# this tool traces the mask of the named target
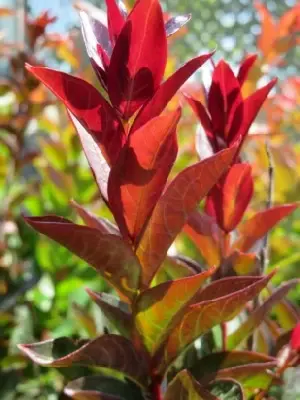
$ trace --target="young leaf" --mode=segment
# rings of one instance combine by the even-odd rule
[[[195,380],[191,374],[186,370],[181,370],[175,377],[168,386],[164,399],[167,400],[172,400],[176,399],[181,400],[218,400],[218,398],[213,395]]]
[[[112,103],[120,112],[124,119],[129,119],[138,108],[151,98],[162,80],[166,64],[167,56],[167,42],[162,11],[158,0],[142,0],[136,3],[132,11],[128,17],[124,26],[118,37],[111,59],[108,72],[108,92]],[[148,49],[155,49],[155,58],[152,51]]]
[[[38,343],[18,345],[20,349],[35,362],[43,366],[62,367],[66,367],[72,365],[87,365],[108,368],[121,372],[144,385],[147,379],[147,365],[145,360],[142,355],[137,353],[132,344],[129,340],[118,335],[109,334],[97,338],[84,344],[79,342],[79,345],[70,339],[66,338],[52,339]],[[57,354],[64,352],[63,356]],[[70,350],[73,345],[73,350]]]
[[[209,194],[206,204],[206,210],[208,214],[212,216],[217,220],[218,224],[225,232],[229,232],[233,231],[240,221],[253,195],[253,182],[250,164],[234,164],[227,173],[221,180],[212,190]]]
[[[162,192],[166,183],[168,176],[177,155],[177,150],[176,127],[181,114],[180,108],[176,111],[166,116],[160,116],[152,119],[142,127],[131,134],[129,137],[127,145],[123,148],[118,161],[111,170],[108,185],[108,195],[110,207],[120,228],[125,225],[125,237],[128,231],[130,238],[135,242],[143,228]]]
[[[166,22],[165,27],[167,37],[169,37],[176,33],[179,30],[188,22],[189,22],[192,16],[191,14],[186,14],[177,16],[171,18]]]
[[[137,129],[143,125],[148,121],[153,118],[161,114],[162,111],[164,110],[168,103],[180,88],[196,70],[200,68],[204,63],[206,61],[211,57],[213,53],[205,54],[206,55],[199,56],[191,60],[185,64],[180,68],[163,83],[160,86],[157,90],[154,95],[145,105],[139,112],[132,125],[131,132]]]
[[[109,104],[93,86],[87,82],[81,79],[62,72],[43,67],[36,67],[27,65],[27,69],[32,72],[35,77],[41,81],[64,103],[68,109],[93,137],[95,141],[101,149],[103,155],[110,166],[115,162],[126,139],[121,122],[117,117],[113,109]]]
[[[139,387],[128,380],[124,381],[103,375],[95,375],[93,376],[88,376],[77,379],[71,382],[65,387],[64,392],[67,396],[73,399],[78,400],[144,400],[144,398]]]
[[[107,10],[107,14],[108,26],[109,34],[112,45],[115,45],[115,43],[125,23],[125,19],[118,5],[117,5],[115,0],[106,0]]]
[[[139,287],[140,273],[140,266],[138,261],[128,244],[123,241],[120,236],[103,234],[97,229],[74,224],[70,221],[63,218],[52,216],[46,216],[42,217],[25,217],[25,221],[36,230],[54,240],[84,260],[93,267],[111,284],[124,296],[128,299],[133,299]]]
[[[209,216],[203,213],[196,211],[190,215],[187,223],[184,228],[184,231],[188,236],[195,244],[205,259],[209,266],[218,266],[221,261],[221,250],[220,246],[221,232],[218,226],[214,220]]]
[[[257,213],[251,218],[243,223],[238,229],[239,237],[234,246],[241,251],[244,252],[250,251],[257,241],[264,237],[267,233],[270,230],[279,222],[284,218],[294,211],[298,206],[298,204],[284,204],[286,205],[276,206],[271,208]]]
[[[189,304],[197,291],[199,291],[202,285],[205,281],[215,270],[211,269],[202,273],[189,277],[167,282],[146,290],[137,298],[135,305],[135,327],[137,332],[142,339],[148,352],[153,355],[161,345],[166,338],[169,332],[179,321],[185,312]]]
[[[109,234],[120,235],[118,228],[112,223],[109,220],[99,217],[96,216],[82,206],[77,203],[73,200],[71,200],[71,205],[76,211],[86,225],[92,228],[98,229],[101,233],[105,234]]]
[[[223,151],[194,165],[187,168],[177,175],[167,188],[157,203],[149,220],[148,224],[137,249],[137,255],[142,265],[144,283],[148,285],[151,281],[166,255],[168,249],[187,221],[189,216],[195,209],[197,205],[213,186],[229,166],[235,154],[236,148],[231,148]]]
[[[105,316],[112,325],[119,331],[121,335],[129,339],[130,338],[132,318],[127,304],[121,301],[116,297],[109,294],[103,293],[97,293],[89,289],[85,289],[93,301],[98,305]]]
[[[266,285],[272,276],[270,275],[260,278],[250,278],[248,286],[237,289],[231,285],[233,278],[227,278],[219,280],[208,286],[213,286],[212,290],[203,290],[197,298],[197,303],[190,306],[182,319],[181,323],[173,330],[168,339],[165,346],[163,359],[159,369],[160,372],[165,371],[168,365],[189,345],[200,336],[219,323],[228,321],[232,319],[241,312],[247,302],[255,297]],[[219,293],[225,292],[225,288],[229,294],[220,297]],[[234,278],[241,282],[242,278]],[[245,282],[248,281],[244,278]]]
[[[236,348],[240,343],[248,338],[253,332],[263,321],[266,316],[271,310],[274,304],[283,298],[288,292],[291,289],[300,282],[299,280],[292,280],[284,284],[273,293],[268,299],[252,312],[244,322],[232,333],[227,337],[227,343],[226,347],[230,350]]]

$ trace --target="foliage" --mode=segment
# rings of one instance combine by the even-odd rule
[[[294,197],[289,204],[273,205],[273,159],[280,143],[282,154],[288,144],[277,141],[279,128],[294,123],[296,95],[276,94],[265,100],[276,81],[256,89],[266,65],[279,63],[286,51],[294,44],[298,8],[291,9],[285,31],[278,30],[278,40],[289,37],[285,47],[273,45],[272,55],[262,44],[271,31],[264,25],[258,44],[261,55],[245,57],[235,75],[228,63],[222,60],[214,67],[211,86],[198,90],[186,83],[190,76],[211,58],[212,54],[201,55],[189,61],[170,75],[167,71],[167,40],[189,20],[189,16],[165,17],[157,0],[139,0],[128,15],[125,7],[107,0],[108,25],[81,10],[82,30],[89,58],[99,81],[87,80],[41,66],[37,59],[22,55],[11,61],[19,80],[16,87],[7,82],[4,93],[13,92],[19,107],[7,109],[1,127],[4,134],[4,168],[11,159],[13,168],[4,190],[3,225],[8,232],[12,225],[19,244],[16,250],[6,238],[3,242],[4,292],[1,319],[5,328],[3,376],[13,387],[3,389],[12,396],[21,371],[24,377],[41,377],[42,392],[23,388],[18,393],[40,398],[60,391],[65,381],[52,370],[37,370],[32,373],[27,358],[15,352],[15,344],[38,339],[43,342],[19,345],[21,350],[41,366],[60,367],[68,383],[64,391],[67,396],[77,399],[197,398],[202,399],[231,398],[268,398],[282,383],[281,378],[287,368],[297,366],[299,347],[298,311],[284,296],[299,283],[296,278],[274,288],[278,274],[268,273],[268,232],[279,222],[297,209]],[[255,153],[263,149],[261,137],[248,132],[266,100],[267,128],[272,133],[267,148],[269,188],[257,192],[256,186],[264,167]],[[54,20],[46,13],[28,24],[31,47],[37,53],[39,47],[72,49],[72,40],[46,36],[45,26]],[[195,121],[188,108],[183,115],[176,94],[184,84],[185,98],[199,120],[193,163],[184,161],[184,149],[190,145],[190,135],[185,135]],[[39,81],[43,82],[64,104],[78,134],[78,139],[61,111],[58,124],[44,116],[54,102]],[[41,135],[39,148],[28,155],[27,138],[32,119],[51,130],[51,136]],[[29,214],[49,214],[43,217],[25,217],[26,222],[38,231],[62,245],[66,250],[42,237],[34,237],[17,216],[21,201]],[[86,313],[89,303],[82,290],[85,283],[92,287],[86,292],[101,310],[92,313],[103,319],[99,333],[99,322]],[[196,260],[170,253],[175,243],[185,249],[194,242]],[[96,192],[80,154],[79,141],[82,146],[100,193]],[[80,303],[71,307],[78,325],[73,326],[66,311],[68,300],[74,298]],[[73,196],[73,213],[83,221],[84,225],[71,222],[68,203]],[[70,64],[76,68],[78,62],[70,52],[60,52]],[[102,212],[100,218],[80,204],[96,203],[95,212]],[[14,255],[18,268],[7,268],[8,253]],[[20,182],[17,194],[10,195],[11,181]],[[264,6],[257,4],[258,11],[266,18],[271,18]],[[85,265],[90,264],[101,277],[98,281]],[[267,209],[261,208],[260,192],[267,200]],[[279,123],[273,121],[274,106],[278,112]],[[28,252],[34,245],[36,253],[32,261]],[[35,174],[25,171],[33,162]],[[289,83],[297,90],[297,78]],[[29,190],[28,177],[35,177]],[[148,49],[156,48],[156,58]],[[185,136],[176,131],[179,125]],[[21,304],[23,294],[28,303]],[[25,71],[23,61],[29,62]],[[63,217],[53,216],[58,211]]]

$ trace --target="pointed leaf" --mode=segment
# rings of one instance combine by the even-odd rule
[[[221,232],[218,226],[214,220],[209,216],[205,214],[196,211],[190,215],[187,223],[184,228],[184,231],[188,236],[195,244],[205,259],[209,266],[219,266],[221,259],[221,250],[220,246]]]
[[[115,0],[106,0],[108,26],[111,43],[114,45],[125,23],[125,19],[120,9]]]
[[[274,79],[263,87],[254,92],[253,94],[246,98],[243,102],[239,104],[235,111],[235,112],[228,136],[228,140],[230,144],[233,143],[239,137],[245,138],[249,130],[251,125],[254,121],[260,110],[269,93],[276,83],[278,79]],[[240,146],[243,144],[241,142]]]
[[[197,380],[201,380],[205,375],[212,375],[217,372],[221,370],[238,366],[248,365],[255,364],[263,364],[276,361],[276,358],[263,354],[258,353],[251,351],[224,351],[210,354],[196,361],[195,365],[191,369],[192,374]]]
[[[94,338],[93,337],[97,336],[97,329],[95,321],[93,317],[87,313],[86,309],[75,303],[72,303],[72,310],[77,321],[79,326],[85,330],[88,334],[88,337]]]
[[[123,148],[118,161],[112,169],[109,179],[108,188],[108,194],[110,207],[120,228],[125,225],[125,229],[124,236],[128,232],[134,243],[142,230],[161,194],[163,190],[177,154],[176,126],[179,120],[181,113],[180,108],[173,113],[166,116],[161,116],[154,118],[138,130],[132,133],[129,137],[127,145]]]
[[[237,77],[239,83],[241,87],[247,79],[249,72],[255,62],[257,58],[257,55],[255,54],[251,54],[253,55],[248,55],[242,62],[239,69]]]
[[[219,226],[226,232],[230,232],[234,230],[242,218],[247,207],[253,195],[253,183],[251,166],[248,164],[242,163],[244,164],[234,164],[227,173],[221,180],[212,190],[207,198],[206,207],[206,211],[217,220]]]
[[[164,357],[159,370],[164,371],[171,362],[189,345],[200,336],[209,330],[214,326],[223,322],[229,321],[241,312],[247,302],[255,297],[266,285],[270,279],[271,275],[260,278],[250,278],[248,286],[240,287],[236,288],[232,285],[233,279],[227,278],[215,282],[207,287],[213,286],[211,290],[204,289],[197,298],[197,303],[190,306],[188,311],[185,314],[181,322],[173,331],[170,335],[167,341],[164,352]],[[222,291],[226,293],[225,288],[229,294],[221,295]],[[234,278],[241,282],[242,278]],[[247,281],[244,277],[245,283]]]
[[[116,160],[123,145],[126,139],[121,122],[117,117],[114,110],[109,104],[93,86],[87,82],[81,79],[62,72],[43,67],[34,67],[27,64],[27,69],[38,79],[42,81],[65,105],[68,109],[93,137],[95,141],[100,148],[102,153],[108,164],[113,164]]]
[[[201,271],[200,267],[197,263],[197,269],[194,264],[195,262],[193,259],[191,265],[191,261],[181,257],[176,256],[170,257],[172,256],[167,256],[163,263],[157,272],[154,278],[151,283],[152,287],[156,286],[161,283],[168,281],[195,275],[196,273]]]
[[[299,351],[300,349],[300,323],[298,323],[294,329],[293,329],[291,337],[291,346],[293,350]]]
[[[145,105],[139,112],[135,120],[131,129],[131,133],[143,125],[148,121],[153,118],[161,114],[162,111],[164,110],[168,103],[180,88],[190,77],[194,72],[198,69],[211,57],[213,53],[209,53],[195,58],[191,60],[185,64],[180,68],[163,83],[160,86],[157,90],[154,95]]]
[[[144,0],[136,3],[125,24],[118,38],[112,55],[108,73],[108,88],[109,96],[113,105],[120,111],[124,119],[129,119],[137,109],[147,101],[152,96],[162,80],[166,64],[167,56],[167,43],[162,11],[158,0]],[[149,49],[155,49],[155,58],[150,50]]]
[[[119,331],[121,335],[129,339],[131,331],[131,316],[127,304],[120,301],[117,297],[110,295],[106,293],[97,293],[89,289],[85,289],[93,301],[98,305],[105,316],[112,325]]]
[[[93,267],[111,284],[124,296],[130,300],[134,297],[139,286],[140,272],[140,267],[138,262],[129,245],[124,242],[120,236],[103,234],[99,230],[84,226],[74,224],[70,221],[63,218],[51,216],[45,216],[43,217],[25,217],[26,222],[39,232],[45,235],[59,243],[84,260]]]
[[[195,293],[199,291],[202,285],[205,281],[215,270],[211,269],[202,273],[189,277],[167,282],[146,290],[137,298],[135,305],[135,327],[137,332],[142,339],[146,348],[152,356],[166,338],[169,332],[179,321],[185,312]]]
[[[298,284],[300,280],[294,280],[288,282],[284,284],[274,292],[274,293],[249,315],[247,319],[232,333],[227,337],[227,348],[230,350],[235,348],[242,342],[248,338],[253,332],[264,320],[267,315],[271,310],[275,303],[282,299],[289,291],[291,289]]]
[[[186,14],[177,16],[171,18],[166,22],[165,27],[167,37],[169,37],[176,33],[179,30],[188,22],[189,22],[192,16],[191,14]]]
[[[187,221],[189,216],[195,209],[198,204],[227,169],[235,154],[235,148],[231,148],[223,151],[192,166],[187,168],[177,175],[167,188],[155,207],[138,247],[137,254],[142,266],[144,283],[149,284],[165,257],[170,246],[175,238],[180,232]]]
[[[88,376],[77,379],[71,382],[65,387],[64,392],[67,396],[73,399],[78,400],[144,400],[144,398],[139,387],[128,380],[124,381],[103,375]]]
[[[209,389],[213,395],[217,396],[218,399],[227,400],[246,400],[246,398],[242,388],[241,384],[235,380],[230,378],[223,378],[223,379],[215,381],[207,387],[209,388]]]
[[[298,206],[298,204],[285,204],[287,205],[277,206],[257,213],[251,218],[243,223],[238,229],[239,237],[234,246],[240,250],[244,252],[250,251],[257,241],[261,239],[278,223],[284,218],[294,211]]]
[[[218,400],[218,399],[196,381],[190,373],[186,370],[181,370],[176,376],[170,383],[168,386],[164,399],[167,400]]]
[[[275,40],[277,36],[277,29],[276,24],[268,10],[266,6],[262,3],[258,1],[254,1],[254,5],[258,12],[261,20],[261,33],[258,40],[258,47],[265,57],[272,49]]]
[[[62,367],[66,367],[72,365],[87,365],[113,369],[122,373],[144,384],[147,379],[147,364],[142,354],[138,354],[129,340],[118,335],[109,334],[97,338],[84,344],[80,343],[78,344],[70,339],[66,338],[52,339],[37,343],[19,345],[20,349],[35,362],[43,366]],[[66,353],[62,356],[57,356],[58,351],[63,351]],[[73,350],[70,350],[73,345]]]
[[[88,162],[101,194],[104,201],[107,201],[108,196],[107,191],[107,186],[110,169],[109,165],[106,160],[100,148],[93,137],[73,114],[69,111],[69,115],[73,123],[78,135],[83,149]]]
[[[120,234],[118,228],[112,223],[106,219],[99,217],[96,216],[82,206],[77,203],[73,200],[71,202],[72,207],[76,210],[77,213],[86,225],[92,228],[98,229],[101,233],[106,234],[111,234],[118,235]]]

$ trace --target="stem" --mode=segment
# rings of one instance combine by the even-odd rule
[[[162,394],[161,391],[161,377],[153,376],[152,379],[152,383],[150,387],[151,399],[152,400],[163,400]]]

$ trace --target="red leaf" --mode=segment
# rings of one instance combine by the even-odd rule
[[[220,183],[215,186],[210,193],[207,199],[206,210],[208,214],[216,218],[218,224],[225,232],[229,232],[233,231],[240,221],[253,195],[253,181],[251,173],[251,166],[248,164],[234,164],[229,170],[226,175],[222,178]]]
[[[263,87],[259,89],[251,95],[244,100],[237,108],[235,112],[234,118],[228,135],[228,139],[229,143],[234,143],[236,139],[240,137],[245,138],[251,125],[254,121],[269,93],[276,83],[278,79],[274,79]],[[240,148],[242,146],[243,140],[240,144]]]
[[[239,83],[241,87],[245,81],[246,81],[250,70],[255,62],[257,58],[257,55],[255,54],[251,55],[248,55],[242,62],[239,69],[237,77]]]
[[[243,287],[238,285],[242,279],[247,280],[244,278],[235,278],[237,280],[237,285],[232,285],[234,278],[225,278],[214,282],[203,290],[197,298],[197,303],[190,306],[182,320],[173,331],[168,338],[165,348],[162,361],[159,372],[163,372],[167,367],[187,346],[204,333],[219,323],[228,321],[232,319],[241,312],[247,302],[252,299],[266,286],[272,275],[268,276],[248,279],[248,284]]]
[[[167,57],[167,43],[162,11],[158,0],[141,0],[136,3],[125,24],[119,36],[112,54],[108,75],[108,91],[112,103],[120,112],[124,119],[129,119],[137,109],[147,101],[152,96],[162,80],[165,68]],[[153,49],[155,49],[155,56],[153,56]]]
[[[145,105],[139,112],[135,120],[131,129],[131,132],[137,129],[154,117],[157,116],[164,110],[168,103],[180,88],[194,72],[198,69],[210,58],[213,53],[200,56],[193,59],[188,62],[180,68],[163,83],[159,87],[152,98]]]
[[[86,225],[92,228],[98,229],[101,233],[105,234],[109,234],[120,235],[119,231],[115,225],[109,221],[103,218],[99,217],[96,216],[86,209],[74,201],[72,199],[71,204],[72,206],[76,211]]]
[[[241,103],[242,99],[240,91],[240,86],[238,81],[230,67],[227,63],[221,60],[213,71],[212,82],[208,95],[208,109],[210,113],[213,129],[215,134],[217,133],[220,138],[227,142],[227,138],[233,115],[233,112],[236,107],[236,105]]]
[[[238,231],[239,235],[239,239],[235,242],[234,247],[239,249],[240,251],[245,252],[250,251],[257,241],[264,237],[272,228],[284,218],[294,211],[298,206],[298,204],[286,204],[256,213],[253,217],[246,221],[239,227]]]
[[[192,166],[187,168],[177,175],[167,188],[155,207],[138,247],[137,251],[137,255],[141,263],[143,271],[143,280],[145,284],[149,284],[166,256],[168,249],[187,221],[189,216],[195,209],[198,204],[222,175],[231,163],[236,151],[235,147],[223,151]]]
[[[123,15],[115,0],[106,0],[108,25],[109,32],[111,43],[114,45],[125,23],[125,20]]]
[[[62,72],[43,67],[34,67],[27,64],[27,69],[33,73],[35,77],[43,82],[66,106],[92,136],[99,146],[106,160],[110,165],[115,162],[122,147],[126,139],[121,122],[116,116],[114,110],[94,87],[87,82],[81,79]]]
[[[110,334],[101,336],[91,341],[87,341],[82,345],[82,341],[74,341],[68,338],[61,338],[48,340],[37,343],[19,345],[19,348],[35,362],[44,366],[63,367],[67,367],[71,365],[80,365],[95,366],[113,369],[122,372],[128,376],[133,378],[144,384],[147,378],[147,364],[142,354],[138,354],[129,340],[119,335]]]
[[[129,245],[124,242],[119,236],[113,235],[102,234],[99,230],[84,226],[74,224],[70,221],[60,217],[52,216],[46,216],[42,217],[25,217],[25,221],[29,224],[36,230],[54,240],[84,260],[93,267],[111,284],[124,296],[129,299],[133,299],[139,286],[140,274],[140,265]]]
[[[221,247],[220,249],[221,232],[218,226],[214,220],[209,216],[203,213],[195,212],[190,215],[187,223],[184,228],[184,231],[195,244],[205,259],[209,266],[219,266],[221,259]]]
[[[291,338],[291,346],[294,350],[299,351],[300,349],[300,324],[299,322],[293,330]]]
[[[142,127],[131,134],[126,145],[121,152],[119,160],[112,169],[109,177],[108,190],[109,205],[114,214],[116,220],[121,229],[125,227],[124,235],[126,236],[128,232],[134,243],[143,228],[163,190],[167,180],[170,171],[177,155],[177,150],[176,127],[182,111],[179,109],[168,116],[161,116],[154,118]]]

